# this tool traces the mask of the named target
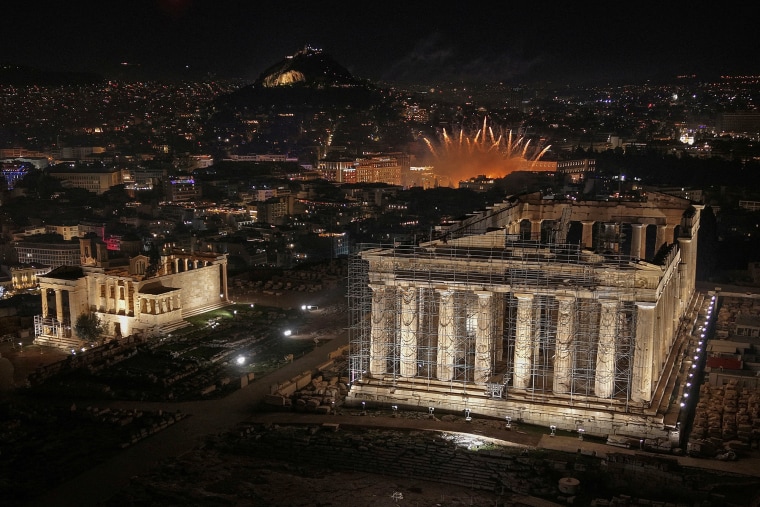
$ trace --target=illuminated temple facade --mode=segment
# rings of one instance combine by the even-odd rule
[[[364,245],[349,260],[350,405],[393,406],[483,415],[599,435],[620,434],[655,438],[669,435],[665,415],[671,399],[665,385],[677,369],[683,344],[690,334],[689,321],[696,305],[695,284],[696,253],[701,207],[681,198],[654,192],[637,201],[557,201],[537,193],[514,196],[447,228],[437,240],[415,246]]]
[[[158,262],[152,264],[148,255],[137,255],[118,265],[108,260],[106,245],[97,239],[80,238],[81,266],[62,266],[38,278],[42,300],[42,314],[35,317],[35,343],[71,349],[87,345],[76,333],[75,326],[77,319],[83,314],[95,314],[105,327],[105,340],[133,335],[149,336],[172,331],[186,325],[185,317],[229,304],[227,284],[227,255],[210,252],[197,252],[165,251],[159,257]]]

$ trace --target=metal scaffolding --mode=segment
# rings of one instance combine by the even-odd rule
[[[636,292],[630,257],[622,255],[584,251],[577,245],[525,240],[516,235],[506,237],[502,246],[487,246],[461,238],[454,243],[439,242],[419,246],[361,245],[349,256],[348,293],[351,384],[370,378],[385,384],[446,382],[453,390],[489,392],[489,386],[504,386],[491,392],[495,399],[508,390],[518,391],[528,399],[556,394],[566,397],[597,397],[625,400],[630,399],[636,326]],[[563,226],[557,234],[549,235],[550,239],[564,239],[566,230]]]

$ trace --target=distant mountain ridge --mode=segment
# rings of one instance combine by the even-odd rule
[[[355,79],[347,69],[335,61],[331,56],[319,49],[313,48],[307,45],[303,49],[279,62],[265,70],[252,85],[256,87],[272,88],[285,86],[329,87],[356,86],[361,84],[360,80]]]
[[[347,69],[335,61],[328,53],[308,46],[266,69],[254,82],[218,99],[215,105],[222,109],[250,108],[252,110],[289,109],[309,110],[327,108],[367,108],[377,105],[381,100],[376,85],[368,81],[355,78]]]

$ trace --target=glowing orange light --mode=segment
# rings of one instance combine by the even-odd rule
[[[462,129],[452,138],[444,128],[441,139],[437,146],[425,137],[425,141],[435,160],[434,164],[436,174],[447,176],[453,181],[462,181],[482,175],[491,178],[499,178],[519,170],[531,170],[532,166],[550,149],[549,145],[542,149],[531,149],[530,142],[523,137],[514,137],[512,131],[502,132],[497,136],[484,118],[482,128],[472,137],[467,137]]]

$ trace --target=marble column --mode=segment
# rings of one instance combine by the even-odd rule
[[[646,402],[651,401],[654,378],[653,371],[654,349],[654,343],[655,303],[647,302],[636,302],[636,335],[635,339],[632,378],[631,400],[639,402]]]
[[[681,264],[683,267],[681,279],[681,296],[684,300],[688,300],[694,288],[695,272],[693,245],[694,244],[691,238],[685,237],[678,239],[679,247],[681,254]]]
[[[413,286],[408,287],[402,287],[399,289],[401,302],[400,323],[400,376],[405,377],[414,377],[417,373],[417,340],[419,320],[418,311],[418,298],[417,300],[418,289]]]
[[[524,389],[529,388],[531,377],[533,318],[532,306],[533,306],[533,294],[514,294],[518,301],[517,307],[514,358],[514,372],[513,387],[516,389]]]
[[[561,394],[570,393],[572,385],[573,349],[573,343],[575,327],[575,311],[576,301],[574,297],[568,296],[556,296],[558,302],[556,336],[555,356],[553,374],[553,392]]]
[[[495,361],[503,361],[504,341],[503,343],[504,331],[504,293],[493,293],[493,299],[492,303],[494,326],[493,344]]]
[[[646,245],[645,228],[644,224],[631,224],[631,241],[630,254],[632,258],[644,259],[646,254]]]
[[[668,244],[673,240],[673,235],[674,225],[667,224],[665,225],[658,225],[657,228],[656,238],[655,253],[659,251],[662,246]]]
[[[612,396],[614,392],[615,362],[615,357],[616,353],[615,344],[617,317],[617,301],[609,300],[600,300],[601,306],[598,343],[595,376],[595,395],[601,398],[608,398]]]
[[[437,351],[437,379],[443,381],[450,381],[453,379],[454,367],[454,352],[455,322],[454,291],[446,289],[438,291],[440,297],[439,306],[438,338]]]
[[[62,323],[64,320],[63,308],[62,295],[62,289],[55,289],[56,317],[57,320]]]
[[[493,293],[485,291],[476,291],[477,298],[477,326],[475,332],[475,354],[473,382],[483,383],[487,382],[491,375],[492,367],[493,345]]]
[[[390,342],[390,333],[388,327],[388,312],[386,296],[386,287],[381,285],[371,285],[372,293],[371,323],[370,336],[370,376],[381,376],[387,373],[388,355],[388,350]]]
[[[41,287],[42,305],[42,315],[43,319],[48,317],[49,310],[48,305],[48,289],[44,287]]]
[[[593,229],[594,221],[581,221],[582,227],[582,247],[588,249],[593,249]]]

